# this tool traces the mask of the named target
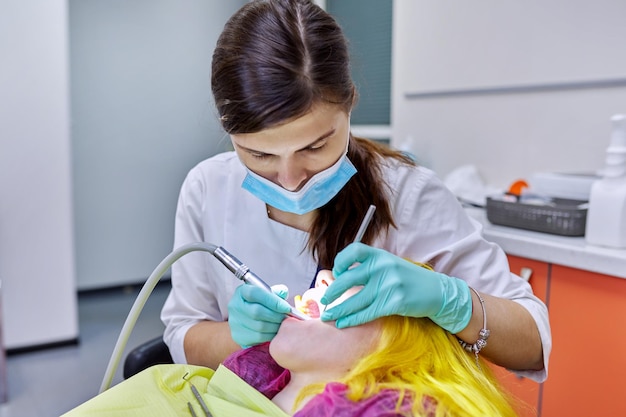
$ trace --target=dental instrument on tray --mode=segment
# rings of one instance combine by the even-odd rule
[[[199,403],[206,417],[213,417],[209,410],[207,405],[204,401],[202,397],[199,392],[195,386],[191,381],[186,379],[187,373],[181,378],[189,383],[192,392],[196,399]],[[194,409],[191,403],[188,401],[188,407],[192,416],[193,417],[197,417]]]
[[[194,409],[191,403],[189,402],[187,402],[188,408],[192,417],[197,417],[197,414],[196,414]]]
[[[254,285],[272,293],[271,287],[240,261],[223,248],[210,243],[200,242],[181,246],[173,251],[161,261],[143,285],[128,315],[118,338],[103,378],[99,393],[106,391],[110,386],[131,333],[144,306],[149,296],[161,278],[174,262],[183,256],[194,251],[202,251],[211,253],[216,258],[239,279],[250,285]],[[310,320],[311,318],[292,307],[289,316],[302,320]]]

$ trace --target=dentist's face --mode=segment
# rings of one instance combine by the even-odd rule
[[[346,373],[364,356],[370,353],[376,346],[380,329],[380,321],[374,321],[358,326],[341,329],[336,328],[335,322],[323,322],[317,318],[305,321],[289,318],[284,320],[277,334],[270,344],[270,353],[278,364],[294,372],[304,372],[309,371],[316,372],[333,371],[340,377]],[[316,280],[316,287],[305,292],[302,296],[303,302],[314,302],[321,311],[323,305],[319,304],[319,300],[328,286],[334,279],[330,271],[320,271]],[[342,297],[342,301],[360,290],[356,288],[348,291]]]
[[[311,177],[329,167],[339,160],[345,152],[349,135],[349,116],[340,106],[328,104],[318,104],[313,107],[309,113],[280,125],[255,133],[237,134],[231,135],[234,148],[243,164],[255,173],[290,191],[299,191]]]

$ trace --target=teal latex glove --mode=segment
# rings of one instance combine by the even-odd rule
[[[290,310],[290,306],[283,298],[287,298],[287,292],[284,286],[272,286],[273,294],[253,285],[243,284],[236,288],[235,292],[228,305],[229,317],[228,321],[232,337],[235,342],[244,348],[270,341],[276,334],[285,316]]]
[[[322,321],[337,320],[336,326],[341,328],[359,325],[384,316],[397,315],[416,317],[428,317],[440,326],[454,334],[462,330],[468,325],[472,311],[472,301],[469,287],[464,281],[440,273],[434,272],[380,249],[374,248],[361,243],[353,243],[340,252],[335,259],[335,264],[332,272],[336,279],[328,288],[320,301],[324,304],[330,304],[348,289],[357,286],[365,286],[360,291],[341,303],[325,311],[321,316]]]

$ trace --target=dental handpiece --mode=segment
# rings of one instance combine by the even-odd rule
[[[256,286],[269,292],[274,294],[270,286],[258,276],[252,272],[249,268],[221,246],[216,248],[213,254],[223,265],[235,275],[235,277],[243,281],[248,284]],[[291,311],[286,315],[302,320],[309,320],[309,317],[292,306],[291,307]]]

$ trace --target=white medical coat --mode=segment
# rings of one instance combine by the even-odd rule
[[[517,373],[539,381],[545,380],[551,346],[551,336],[546,306],[535,296],[527,282],[510,272],[506,255],[497,245],[482,239],[480,224],[467,216],[455,197],[430,170],[420,167],[410,167],[391,160],[383,169],[385,179],[391,190],[390,205],[397,228],[390,228],[389,233],[372,244],[404,258],[431,264],[435,270],[464,280],[472,287],[479,291],[518,302],[526,308],[536,321],[543,343],[545,367],[543,371]],[[208,242],[225,248],[270,285],[286,284],[290,291],[289,300],[308,289],[317,272],[317,262],[306,249],[308,234],[269,219],[265,203],[240,187],[247,171],[233,151],[214,156],[200,163],[189,172],[181,188],[175,222],[175,248],[192,242]],[[184,256],[172,266],[172,290],[165,303],[161,317],[166,327],[164,338],[176,363],[186,363],[183,345],[184,336],[190,327],[203,320],[223,321],[228,318],[227,305],[240,281],[209,253],[195,252]]]

